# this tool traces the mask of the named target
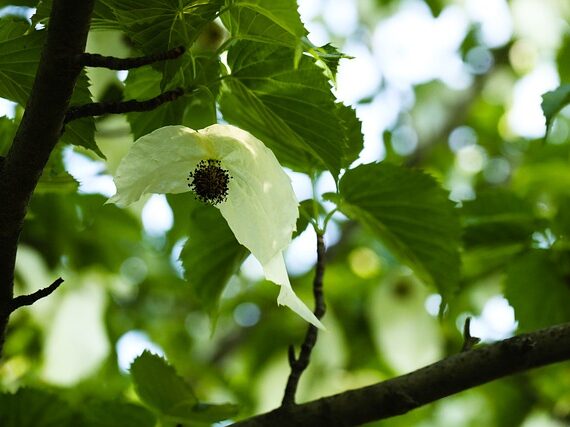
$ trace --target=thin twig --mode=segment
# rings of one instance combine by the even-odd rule
[[[184,95],[184,91],[181,87],[165,92],[153,98],[144,101],[130,100],[119,102],[99,102],[70,107],[67,112],[64,123],[68,123],[79,118],[104,115],[109,114],[119,114],[131,112],[135,112],[150,111],[160,106],[165,103],[173,101]]]
[[[294,347],[290,346],[288,350],[288,358],[291,371],[289,375],[282,402],[282,406],[288,406],[295,405],[295,396],[299,381],[302,374],[309,364],[312,350],[317,342],[318,330],[314,325],[310,324],[301,347],[298,359],[295,354]],[[323,290],[323,279],[325,267],[325,248],[324,239],[322,233],[317,232],[317,257],[316,270],[313,285],[313,291],[315,302],[315,307],[314,314],[319,320],[324,316],[326,309]]]
[[[40,299],[44,298],[48,296],[56,290],[64,281],[61,277],[56,279],[52,284],[45,288],[40,289],[32,294],[19,296],[13,299],[9,305],[9,311],[10,313],[24,306],[28,306],[33,304]]]
[[[120,58],[109,56],[104,56],[97,54],[83,53],[78,56],[78,60],[81,66],[106,68],[113,70],[127,70],[162,61],[175,59],[181,56],[185,51],[185,46],[180,46],[173,49],[155,54],[131,58]]]
[[[471,317],[467,317],[465,320],[463,332],[463,336],[464,340],[463,345],[461,351],[464,352],[469,350],[473,348],[473,346],[474,346],[480,342],[480,338],[471,336],[470,331],[470,327]]]

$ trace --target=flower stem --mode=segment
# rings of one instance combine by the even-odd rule
[[[313,325],[309,325],[298,357],[296,357],[294,347],[291,345],[288,350],[289,364],[291,368],[282,402],[282,406],[288,406],[295,405],[295,396],[299,381],[302,374],[309,364],[312,351],[316,343],[318,335],[318,329]],[[326,309],[323,290],[323,279],[325,268],[325,253],[326,251],[323,234],[317,231],[317,261],[315,275],[313,283],[313,291],[315,302],[314,314],[319,320],[324,316]]]

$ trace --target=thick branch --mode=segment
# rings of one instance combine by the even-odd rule
[[[366,387],[349,391],[303,404],[281,407],[273,411],[233,424],[237,427],[284,427],[293,425],[297,427],[323,425],[330,427],[351,426],[404,414],[411,410],[467,389],[522,371],[570,359],[570,322],[519,336],[487,346],[459,353],[443,360],[408,374]]]
[[[12,300],[9,306],[11,312],[15,311],[15,310],[24,306],[28,306],[33,304],[40,299],[44,298],[48,296],[56,290],[64,281],[61,277],[56,279],[52,284],[45,288],[40,289],[32,294],[26,295],[22,295],[17,297]]]
[[[46,40],[38,66],[34,83],[19,127],[11,147],[0,170],[0,353],[4,340],[4,336],[9,314],[9,307],[12,301],[15,260],[18,240],[29,200],[52,150],[60,137],[65,114],[81,68],[75,59],[84,51],[94,0],[54,0]]]
[[[117,102],[99,102],[70,107],[65,117],[65,123],[84,117],[97,116],[109,114],[119,114],[131,112],[135,112],[150,111],[155,109],[164,103],[173,101],[184,95],[184,89],[178,88],[163,93],[151,99],[142,101],[132,100]]]
[[[96,67],[100,67],[115,70],[128,70],[161,61],[175,59],[181,56],[185,52],[185,48],[182,45],[168,51],[150,55],[132,58],[119,58],[108,56],[104,56],[97,54],[84,53],[80,55],[78,61],[81,66]]]
[[[298,358],[296,358],[293,346],[289,346],[288,353],[289,363],[291,368],[291,372],[288,378],[282,404],[284,406],[295,405],[295,396],[299,381],[302,374],[309,364],[312,351],[316,343],[318,335],[318,329],[311,323],[308,327],[306,335],[301,347],[301,350]],[[323,235],[317,231],[317,259],[315,277],[313,283],[313,291],[315,302],[315,307],[314,314],[319,320],[325,315],[326,308],[323,291],[323,279],[325,267],[325,248]]]

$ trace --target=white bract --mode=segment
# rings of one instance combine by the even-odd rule
[[[198,131],[182,126],[169,126],[161,128],[138,139],[121,162],[114,178],[117,192],[109,201],[122,207],[137,201],[145,193],[180,193],[190,191],[188,177],[201,161],[217,160],[221,168],[225,169],[231,177],[227,183],[227,197],[217,205],[239,243],[246,247],[263,266],[265,277],[281,287],[277,301],[279,305],[286,305],[303,318],[314,325],[323,328],[322,324],[292,290],[284,262],[283,251],[291,241],[291,234],[295,229],[298,216],[298,204],[289,179],[274,155],[263,143],[247,132],[233,126],[216,124]]]

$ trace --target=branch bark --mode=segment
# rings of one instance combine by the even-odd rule
[[[71,107],[66,114],[64,121],[66,124],[74,120],[85,117],[94,116],[99,116],[109,114],[121,114],[131,112],[135,112],[150,111],[155,109],[167,102],[171,102],[184,95],[184,91],[181,87],[173,90],[167,91],[151,99],[141,101],[135,100],[130,100],[119,102],[100,102],[92,103]]]
[[[534,368],[570,359],[570,322],[515,337],[486,346],[457,354],[408,374],[366,387],[349,391],[303,404],[283,407],[234,424],[235,427],[284,427],[293,425],[299,427],[321,425],[336,427],[354,426],[373,421],[401,415],[419,407],[454,394],[503,377]]]
[[[310,362],[310,357],[318,337],[318,328],[311,324],[308,327],[298,358],[296,357],[294,347],[291,345],[288,350],[288,358],[291,369],[287,382],[282,403],[283,406],[294,405],[297,387],[302,374],[308,366]],[[314,315],[320,320],[324,315],[326,310],[323,289],[323,279],[325,268],[325,247],[323,234],[317,231],[317,259],[315,275],[313,283],[313,293],[315,301]]]
[[[22,307],[31,305],[35,303],[35,302],[52,294],[64,281],[62,278],[58,278],[50,285],[44,288],[42,288],[31,294],[25,295],[21,295],[17,297],[12,299],[10,306],[10,313]]]
[[[128,70],[161,61],[175,59],[181,56],[186,51],[183,45],[170,50],[150,55],[132,58],[119,58],[108,56],[104,56],[97,54],[84,53],[79,56],[78,59],[81,66],[107,68],[113,70]]]
[[[43,48],[34,83],[23,117],[12,145],[0,169],[0,353],[3,346],[13,295],[14,268],[18,241],[29,201],[47,161],[61,133],[64,119],[81,67],[76,58],[84,52],[94,0],[54,0],[52,8],[46,42]]]

